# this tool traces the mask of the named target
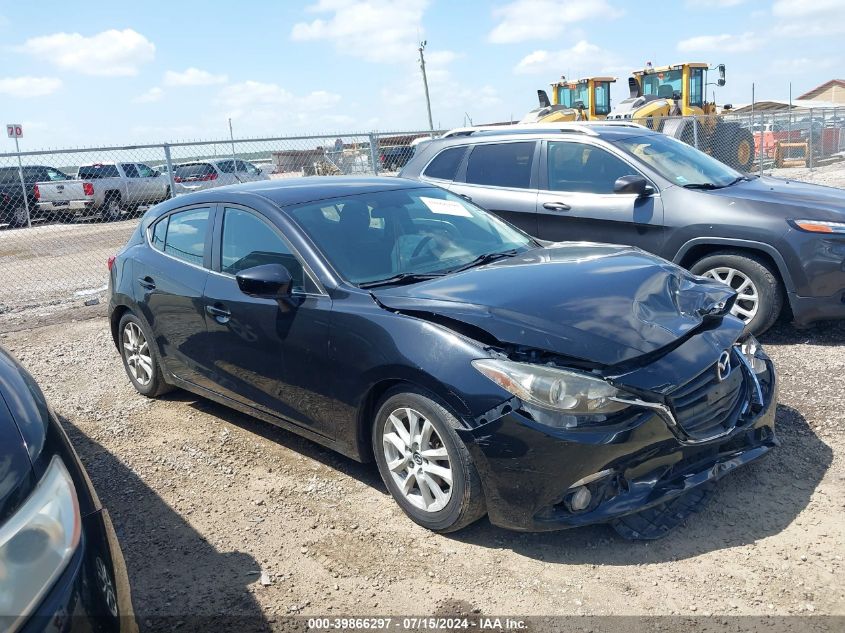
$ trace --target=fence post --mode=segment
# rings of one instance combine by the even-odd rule
[[[810,108],[809,113],[809,128],[808,151],[808,160],[807,160],[809,168],[812,171],[814,167],[813,154],[813,145],[814,127],[813,110],[814,109]],[[820,137],[820,141],[822,140]]]
[[[694,145],[695,149],[699,149],[699,144],[698,123],[697,116],[693,116],[693,123]]]
[[[170,148],[169,144],[165,143],[163,146],[170,184],[170,196],[171,198],[175,197],[175,181],[172,162]]]
[[[760,126],[759,161],[759,176],[761,177],[764,175],[763,168],[764,155],[766,151],[765,146],[765,118],[763,113],[761,111]]]
[[[22,163],[18,138],[16,135],[15,140],[16,149],[19,171],[19,178],[21,186],[26,212],[27,224],[27,228],[31,228],[31,215],[29,205],[28,195],[23,174]]]
[[[378,154],[378,138],[376,133],[370,133],[369,135],[370,157],[372,169],[374,175],[378,175],[379,171]]]

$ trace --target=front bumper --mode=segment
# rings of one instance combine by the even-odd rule
[[[110,632],[137,633],[138,629],[133,612],[125,563],[108,513],[105,508],[83,517],[82,522],[82,539],[76,553],[61,576],[34,612],[25,622],[18,633],[79,633],[95,631],[105,633]]]
[[[773,384],[766,403],[754,417],[728,434],[708,442],[689,444],[678,439],[657,412],[644,410],[625,430],[601,431],[555,429],[539,424],[518,411],[512,411],[494,421],[472,430],[460,431],[480,473],[484,486],[490,522],[501,527],[526,531],[548,531],[605,522],[661,504],[704,484],[717,480],[738,467],[760,458],[779,443],[775,434],[776,389]],[[571,511],[566,500],[574,483],[608,470],[605,476],[589,484],[593,497],[591,505],[581,512]]]
[[[789,301],[796,325],[803,326],[822,320],[845,319],[845,289],[827,297],[806,297],[790,294]]]

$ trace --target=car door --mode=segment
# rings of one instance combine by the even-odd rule
[[[575,140],[544,140],[540,163],[540,189],[537,201],[538,235],[541,239],[553,241],[589,241],[633,245],[655,253],[660,252],[664,236],[664,221],[662,200],[655,186],[652,194],[641,197],[631,194],[613,193],[617,178],[628,175],[642,175],[637,169],[617,155],[598,145]]]
[[[206,377],[212,388],[226,396],[330,437],[335,434],[331,419],[325,412],[330,411],[329,388],[328,330],[332,302],[316,282],[308,267],[275,225],[255,210],[233,205],[223,205],[215,228],[214,269],[205,288],[204,300],[207,317],[206,365],[210,370]],[[278,262],[286,267],[293,279],[293,290],[290,296],[282,299],[249,296],[240,290],[235,275],[251,267]]]
[[[202,371],[200,365],[206,337],[206,321],[203,294],[209,273],[211,233],[214,206],[205,204],[178,209],[164,216],[151,225],[144,236],[150,248],[138,249],[138,255],[133,263],[133,278],[134,296],[142,314],[151,328],[163,361],[169,371],[181,379],[197,384],[208,371]]]
[[[472,146],[469,154],[449,189],[485,209],[499,216],[532,235],[537,235],[537,175],[538,161],[537,140],[477,144]]]
[[[123,163],[119,165],[125,177],[124,182],[126,197],[125,195],[124,202],[132,204],[136,204],[143,201],[144,197],[144,184],[139,175],[136,165],[133,163]]]
[[[160,176],[148,165],[141,163],[135,164],[141,185],[141,199],[139,200],[142,204],[151,205],[161,201],[166,198],[166,193],[167,179]]]

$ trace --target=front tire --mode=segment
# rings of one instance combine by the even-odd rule
[[[720,251],[707,256],[697,261],[690,267],[690,271],[694,274],[710,278],[728,284],[738,292],[738,297],[731,312],[745,323],[746,331],[756,335],[762,334],[774,324],[781,312],[784,300],[784,296],[778,275],[765,260],[753,254],[733,251]]]
[[[173,388],[165,382],[154,341],[146,326],[138,317],[131,313],[126,313],[121,319],[118,327],[119,339],[118,337],[119,348],[125,371],[135,389],[143,396],[154,398],[169,391]]]
[[[373,450],[381,477],[396,502],[413,521],[430,530],[442,533],[457,531],[471,524],[486,514],[486,506],[480,478],[468,450],[455,431],[459,425],[456,417],[428,395],[409,386],[405,386],[389,391],[379,407],[372,433]]]

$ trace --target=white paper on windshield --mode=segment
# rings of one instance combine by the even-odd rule
[[[472,214],[459,202],[451,200],[437,199],[425,197],[420,197],[420,200],[433,212],[431,213],[464,217],[472,217]]]

